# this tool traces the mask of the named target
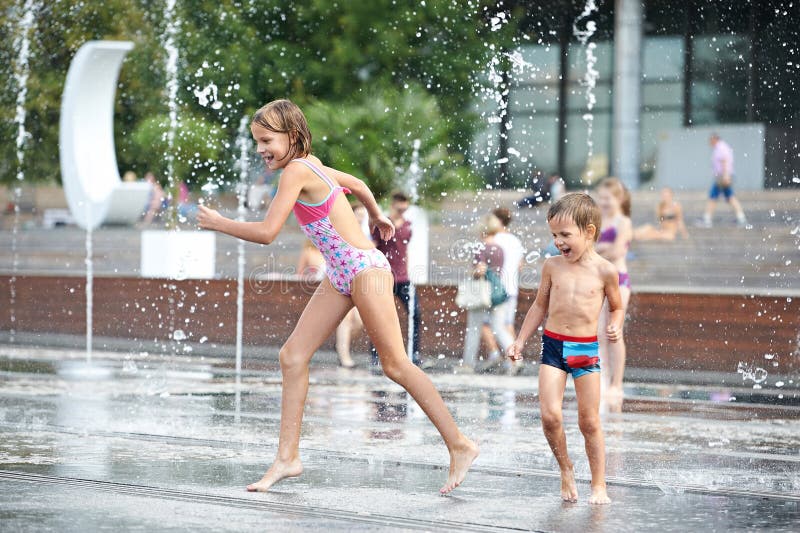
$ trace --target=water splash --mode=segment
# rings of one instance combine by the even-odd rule
[[[596,43],[588,42],[597,30],[596,22],[588,19],[583,30],[579,25],[583,21],[599,10],[595,0],[587,0],[583,10],[573,23],[573,34],[584,48],[586,68],[581,84],[584,88],[584,92],[588,112],[581,116],[587,125],[587,158],[591,158],[593,154],[593,109],[596,103],[596,97],[594,93],[599,72],[595,67],[597,60],[595,53]]]
[[[15,305],[16,301],[16,277],[19,260],[17,248],[17,238],[20,224],[19,217],[19,204],[22,191],[21,184],[24,180],[24,173],[25,145],[29,136],[25,126],[26,118],[26,107],[28,87],[28,80],[30,73],[30,36],[35,27],[35,12],[38,8],[38,2],[31,0],[25,0],[18,23],[18,31],[13,46],[18,52],[13,74],[17,87],[15,118],[17,129],[16,143],[17,169],[16,179],[18,183],[13,187],[12,201],[14,212],[11,249],[12,255],[12,275],[9,280],[9,310],[11,325],[9,336],[10,343],[15,341],[16,325]]]
[[[753,389],[760,389],[763,382],[767,379],[768,373],[766,369],[744,362],[739,362],[737,366],[737,373],[742,374],[743,381],[751,380],[754,384]]]
[[[243,116],[240,122],[236,144],[239,149],[239,157],[238,161],[239,175],[237,221],[244,221],[246,212],[245,201],[247,194],[247,188],[249,169],[249,157],[251,150],[249,131],[250,120],[248,116]],[[246,259],[245,254],[245,241],[238,238],[237,249],[238,253],[237,300],[237,312],[235,358],[235,368],[236,390],[238,395],[241,382],[242,352],[244,306],[244,279]],[[237,395],[237,406],[240,400]]]
[[[165,68],[168,103],[168,114],[169,118],[168,129],[166,133],[167,149],[165,156],[167,164],[167,177],[168,187],[167,196],[169,200],[169,209],[173,211],[178,209],[176,203],[178,199],[172,197],[176,182],[174,174],[175,160],[175,139],[179,125],[177,96],[179,87],[178,70],[179,51],[176,45],[176,39],[179,23],[175,16],[175,8],[176,0],[166,0],[164,13],[165,27],[163,46],[166,52]],[[173,219],[170,215],[168,219]]]

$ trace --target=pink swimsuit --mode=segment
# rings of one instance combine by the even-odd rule
[[[354,278],[363,271],[370,268],[381,268],[391,271],[388,261],[378,249],[359,249],[345,241],[335,229],[328,216],[340,192],[350,193],[349,189],[336,185],[316,166],[306,159],[299,158],[292,160],[307,166],[332,189],[323,202],[312,204],[297,200],[293,210],[302,230],[322,254],[326,263],[326,273],[332,285],[341,293],[348,296],[351,294],[351,285]]]

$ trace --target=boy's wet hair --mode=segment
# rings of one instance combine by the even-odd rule
[[[312,138],[305,116],[298,106],[289,100],[285,99],[280,99],[268,103],[256,111],[251,122],[272,132],[289,134],[291,145],[289,153],[292,158],[303,158],[310,155]]]
[[[580,192],[575,192],[566,194],[550,206],[547,213],[547,221],[560,218],[571,220],[577,225],[582,232],[587,232],[590,225],[595,226],[594,239],[596,242],[599,238],[601,222],[601,215],[600,210],[596,203],[588,194]]]

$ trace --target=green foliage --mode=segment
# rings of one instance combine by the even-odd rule
[[[221,154],[224,141],[223,133],[219,127],[202,118],[185,115],[181,119],[173,142],[174,174],[177,180],[183,180],[190,184],[205,183],[213,174],[214,162]],[[131,138],[137,160],[147,162],[147,168],[160,176],[164,176],[161,181],[166,184],[168,161],[164,154],[168,154],[168,145],[167,136],[169,128],[169,119],[167,115],[158,115],[148,118],[138,125]]]
[[[197,183],[212,174],[208,160],[213,160],[215,177],[233,180],[234,142],[240,119],[271,99],[288,97],[300,104],[311,118],[316,150],[325,158],[362,177],[381,194],[397,184],[398,166],[407,167],[413,138],[421,138],[424,176],[421,192],[429,197],[452,187],[471,186],[464,155],[478,123],[470,111],[476,74],[486,66],[489,55],[509,44],[515,30],[511,24],[492,32],[487,21],[498,8],[494,0],[371,0],[367,3],[326,0],[178,0],[180,75],[179,105],[184,126],[175,177]],[[166,106],[163,37],[164,30],[163,3],[146,0],[111,0],[104,2],[66,0],[40,3],[33,37],[27,127],[31,135],[26,147],[26,180],[58,180],[58,115],[64,80],[71,58],[83,42],[92,39],[132,40],[136,45],[122,67],[116,105],[115,127],[119,167],[140,174],[153,169],[164,178],[165,148],[160,139]],[[0,182],[11,182],[16,171],[14,109],[16,86],[12,81],[0,93]],[[11,30],[0,34],[0,71],[11,80],[17,52],[13,45],[21,0],[13,0],[14,6],[0,7],[0,25]],[[214,83],[222,107],[201,106],[193,93]]]
[[[420,139],[420,162],[422,169],[421,194],[432,193],[437,194],[448,188],[462,188],[473,183],[463,166],[463,159],[457,154],[447,152],[448,131],[435,98],[418,86],[410,86],[402,89],[388,88],[374,90],[349,103],[334,103],[316,101],[307,106],[305,112],[314,136],[313,151],[326,162],[338,168],[358,175],[367,181],[377,196],[384,196],[394,188],[407,189],[405,170],[410,163],[414,139]]]

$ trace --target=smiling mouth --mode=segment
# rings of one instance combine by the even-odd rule
[[[571,248],[560,248],[560,250],[561,254],[567,256],[570,254],[571,250]]]
[[[274,160],[274,155],[264,155],[266,156],[262,156],[263,161],[268,165],[269,164]]]

